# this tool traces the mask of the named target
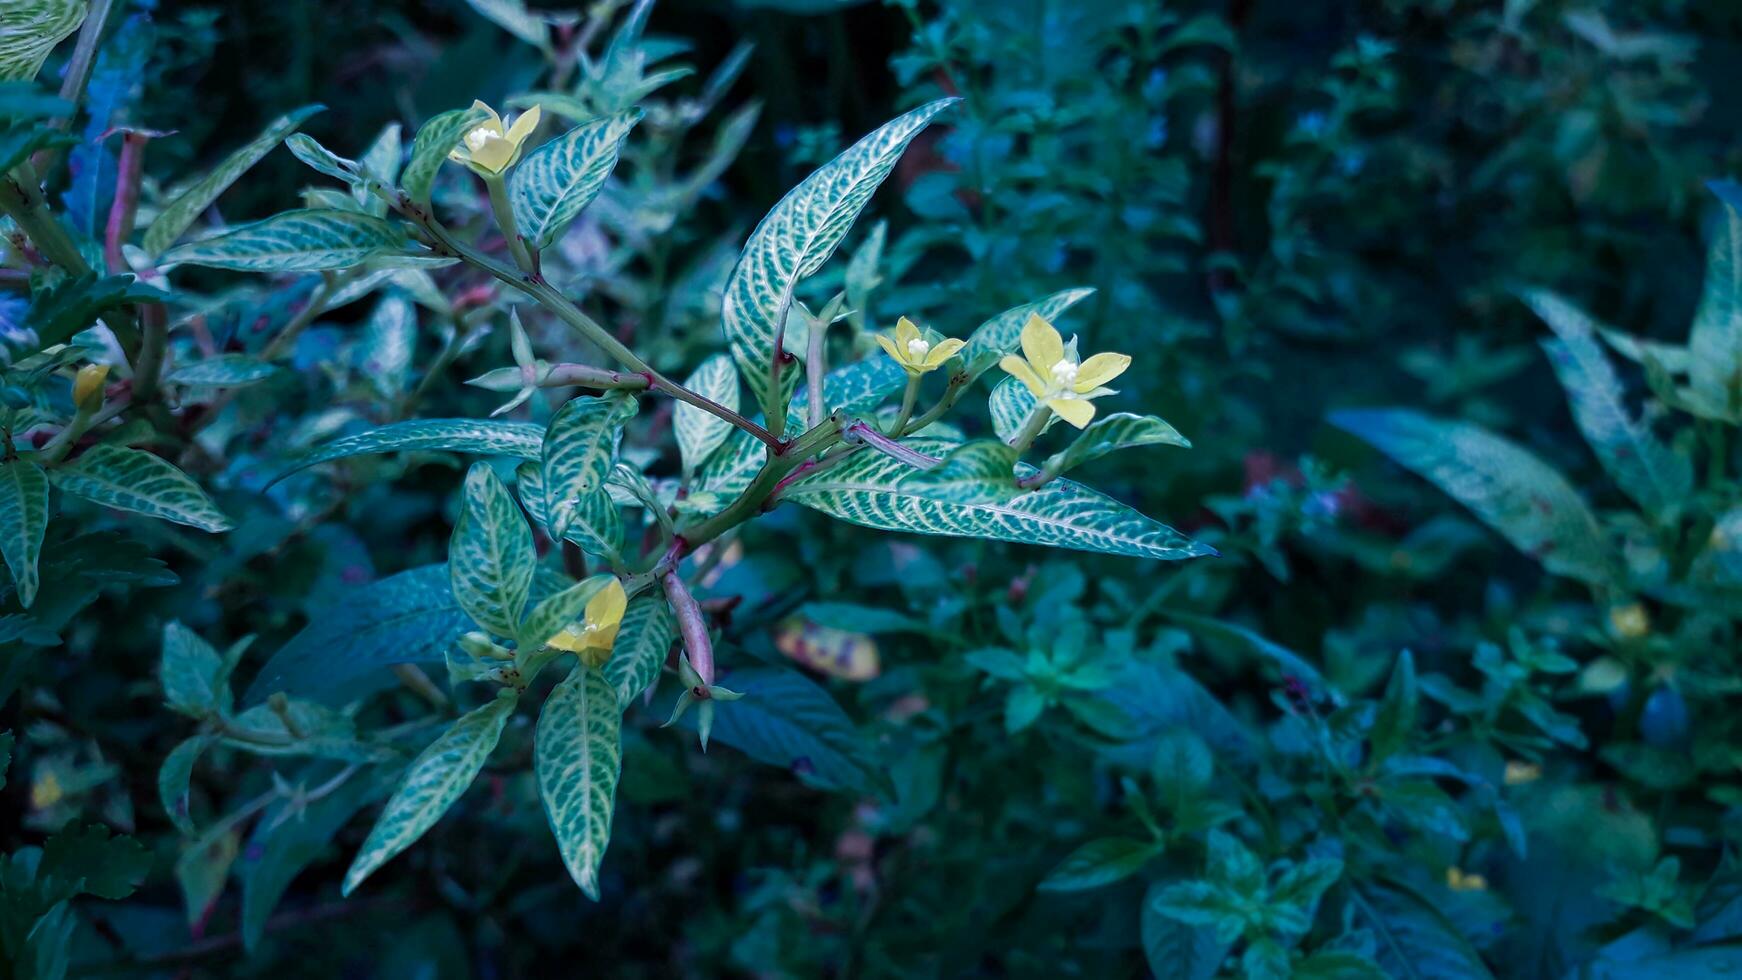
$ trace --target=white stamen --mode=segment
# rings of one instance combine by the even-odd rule
[[[914,338],[907,342],[907,350],[910,356],[915,359],[924,358],[928,353],[930,349],[930,344],[922,338]]]
[[[1059,385],[1066,386],[1073,385],[1077,379],[1079,366],[1076,362],[1066,359],[1062,359],[1051,367],[1052,380]]]
[[[469,149],[476,151],[480,149],[493,138],[497,135],[489,128],[480,126],[467,133],[464,140]]]

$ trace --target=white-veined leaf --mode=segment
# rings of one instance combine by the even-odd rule
[[[429,204],[435,177],[447,155],[460,141],[465,134],[489,117],[485,110],[473,107],[451,110],[432,117],[417,132],[410,157],[400,178],[401,186],[413,203],[425,208]]]
[[[49,518],[48,505],[48,478],[40,466],[28,459],[13,459],[0,463],[0,552],[11,572],[20,603],[26,610],[32,605],[40,583],[38,563]]]
[[[99,444],[82,453],[70,466],[58,467],[49,474],[54,485],[66,492],[103,505],[195,527],[210,532],[228,531],[233,525],[197,483],[171,463],[148,452],[110,444]]]
[[[283,272],[306,272],[352,268],[383,252],[401,248],[406,242],[399,231],[382,219],[354,211],[309,209],[284,212],[212,237],[178,246],[163,255],[161,265],[188,264],[244,271]]]
[[[190,387],[242,387],[270,379],[277,371],[272,364],[248,355],[231,353],[219,355],[177,367],[165,377],[166,383]]]
[[[654,683],[665,663],[672,643],[678,637],[675,617],[664,597],[653,593],[645,593],[630,601],[622,619],[612,654],[601,669],[604,676],[614,689],[619,707],[625,709]]]
[[[467,473],[460,517],[452,534],[448,561],[451,585],[457,603],[480,626],[502,637],[517,637],[537,562],[532,537],[521,511],[488,463],[474,463]]]
[[[1001,440],[1009,442],[1022,430],[1038,401],[1025,385],[1012,376],[1007,376],[995,386],[988,400],[988,410],[996,433]],[[1047,421],[1042,430],[1043,434],[1060,421],[1055,413]]]
[[[591,492],[575,499],[569,513],[569,523],[560,538],[574,543],[588,554],[609,559],[619,556],[623,537],[623,523],[613,491],[619,489],[614,481],[603,489]],[[547,510],[548,495],[544,483],[540,464],[527,460],[516,469],[518,495],[529,516],[554,537]]]
[[[1722,203],[1717,229],[1710,245],[1702,296],[1689,337],[1689,390],[1707,415],[1732,422],[1742,417],[1742,186],[1716,180],[1708,185]]]
[[[178,622],[170,621],[163,629],[160,668],[160,679],[167,704],[174,710],[194,718],[203,718],[230,708],[230,696],[226,680],[224,659],[206,640]]]
[[[143,249],[150,255],[158,255],[175,243],[209,206],[244,173],[299,127],[304,120],[325,109],[322,105],[315,104],[299,108],[273,121],[256,138],[235,151],[216,167],[187,188],[154,219],[142,239]]]
[[[580,620],[583,616],[587,602],[614,579],[608,573],[587,578],[547,597],[535,605],[527,615],[516,637],[518,645],[524,649],[539,649],[552,637],[569,625]]]
[[[347,872],[341,892],[347,896],[376,869],[416,841],[450,808],[472,783],[498,741],[504,725],[513,712],[518,698],[499,695],[495,700],[462,716],[411,763],[397,791],[389,800]]]
[[[88,6],[85,0],[9,0],[0,6],[0,82],[30,82],[35,78],[45,60],[56,45],[77,30],[85,18]]]
[[[417,316],[415,307],[406,295],[395,289],[385,293],[366,323],[355,352],[357,367],[383,398],[396,399],[403,393],[412,362],[417,339]]]
[[[545,435],[541,451],[542,474],[546,496],[546,510],[552,535],[563,538],[583,499],[601,492],[614,462],[623,424],[637,412],[638,401],[632,396],[619,391],[598,397],[578,397],[566,402],[551,420]]]
[[[585,123],[531,151],[515,168],[509,179],[510,202],[519,234],[535,249],[547,248],[599,193],[617,162],[622,141],[643,116],[641,109],[631,109]]]
[[[956,446],[936,465],[928,469],[916,470],[903,478],[903,486],[913,492],[949,502],[974,503],[1002,503],[1020,493],[1014,473],[1018,454],[1012,447],[999,440],[977,440]]]
[[[1082,464],[1117,451],[1143,446],[1162,445],[1190,448],[1191,444],[1168,423],[1159,417],[1129,413],[1116,413],[1097,418],[1064,450],[1049,457],[1042,469],[1050,475],[1062,474]]]
[[[307,467],[352,456],[404,451],[444,451],[535,460],[540,458],[545,429],[533,423],[502,420],[448,419],[418,419],[394,423],[365,432],[331,441],[289,462],[284,470],[274,477],[274,482]]]
[[[873,132],[802,181],[777,204],[753,231],[727,284],[722,310],[726,338],[735,361],[768,417],[785,412],[786,405],[770,387],[770,369],[796,284],[826,263],[870,197],[914,137],[939,113],[958,100],[952,98],[934,101],[905,114]],[[796,375],[800,370],[796,363],[784,366],[784,373]]]
[[[685,473],[694,474],[730,435],[733,427],[729,422],[681,400],[673,409],[673,427]],[[686,387],[735,412],[739,407],[739,386],[738,373],[730,356],[722,353],[714,355],[705,360],[685,382]]]
[[[544,18],[537,13],[528,9],[522,0],[467,0],[468,4],[476,11],[514,36],[544,51],[550,50],[549,28]]]
[[[542,802],[564,863],[575,882],[589,898],[599,900],[598,869],[610,839],[615,793],[621,767],[621,713],[613,688],[601,671],[578,663],[567,677],[553,689],[541,709],[536,732],[534,767]]]

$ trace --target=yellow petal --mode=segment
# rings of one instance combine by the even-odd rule
[[[874,334],[874,338],[890,357],[897,361],[897,363],[906,366],[905,351],[900,348],[894,340],[883,334]]]
[[[950,338],[941,341],[930,350],[924,360],[924,364],[927,369],[934,369],[941,366],[965,346],[965,342],[954,338]]]
[[[1079,393],[1085,393],[1112,380],[1128,369],[1132,359],[1127,355],[1115,353],[1100,353],[1089,358],[1080,364],[1073,389]]]
[[[547,646],[568,652],[578,652],[586,648],[591,637],[577,624],[571,624],[563,629],[546,641]]]
[[[489,115],[489,119],[479,124],[499,135],[503,133],[503,128],[501,119],[494,109],[480,100],[475,99],[472,108],[485,110]]]
[[[895,341],[905,350],[910,342],[922,338],[917,326],[906,316],[900,318],[895,330]]]
[[[589,601],[585,611],[586,621],[588,625],[600,630],[620,623],[627,604],[627,597],[624,588],[619,580],[614,579]]]
[[[506,136],[509,142],[517,147],[531,135],[540,121],[541,108],[535,105],[515,119],[507,131]]]
[[[1000,367],[1025,385],[1034,396],[1038,397],[1046,390],[1046,386],[1027,361],[1021,357],[1014,355],[1005,355],[1000,362]]]
[[[473,148],[468,161],[492,173],[500,173],[506,168],[516,155],[515,147],[505,139],[499,136],[491,136],[480,146]]]
[[[1023,353],[1036,372],[1043,376],[1048,374],[1051,370],[1064,356],[1064,349],[1061,335],[1052,325],[1038,315],[1031,313],[1022,330],[1020,340]]]
[[[1084,429],[1097,413],[1092,402],[1082,399],[1068,399],[1056,398],[1046,400],[1046,405],[1060,417],[1078,429]]]

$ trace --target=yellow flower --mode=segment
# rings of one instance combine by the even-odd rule
[[[591,666],[598,667],[609,659],[627,603],[626,593],[620,581],[614,579],[590,599],[585,609],[583,622],[571,624],[547,641],[548,646],[579,655],[582,660]]]
[[[912,377],[917,377],[941,367],[965,346],[965,342],[954,338],[944,339],[934,344],[925,339],[916,325],[906,317],[901,317],[892,337],[884,334],[874,335],[877,341],[889,355]]]
[[[1610,625],[1617,636],[1624,639],[1637,639],[1646,635],[1650,630],[1650,623],[1647,611],[1640,603],[1635,602],[1624,606],[1612,607],[1609,612]]]
[[[107,364],[90,364],[78,369],[73,386],[73,400],[76,407],[91,411],[101,407],[103,388],[110,370]]]
[[[1068,350],[1056,328],[1036,314],[1031,314],[1021,333],[1022,357],[1007,355],[1000,362],[1001,367],[1024,384],[1035,397],[1070,424],[1082,430],[1097,412],[1090,400],[1115,392],[1102,386],[1124,372],[1132,362],[1128,355],[1102,352],[1080,362],[1075,358],[1074,341]]]
[[[1451,890],[1460,892],[1467,891],[1480,891],[1489,888],[1484,876],[1477,874],[1467,874],[1455,866],[1449,866],[1446,870],[1446,884]]]
[[[473,108],[488,111],[489,117],[464,135],[460,143],[450,151],[449,158],[470,167],[475,171],[486,176],[499,175],[518,159],[524,143],[537,127],[540,117],[540,108],[536,105],[505,126],[504,121],[494,110],[481,101],[474,101]]]
[[[1506,763],[1503,777],[1505,785],[1511,786],[1526,784],[1535,781],[1541,777],[1543,771],[1539,765],[1521,760],[1511,760]]]

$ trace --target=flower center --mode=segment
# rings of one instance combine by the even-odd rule
[[[1051,377],[1056,384],[1067,387],[1073,385],[1077,380],[1079,365],[1075,362],[1068,359],[1062,359],[1051,367]]]
[[[922,338],[915,338],[907,342],[907,350],[910,356],[916,359],[925,357],[928,353],[930,349],[930,344]]]
[[[480,126],[467,133],[464,140],[468,148],[474,151],[479,150],[497,135],[489,128]]]

